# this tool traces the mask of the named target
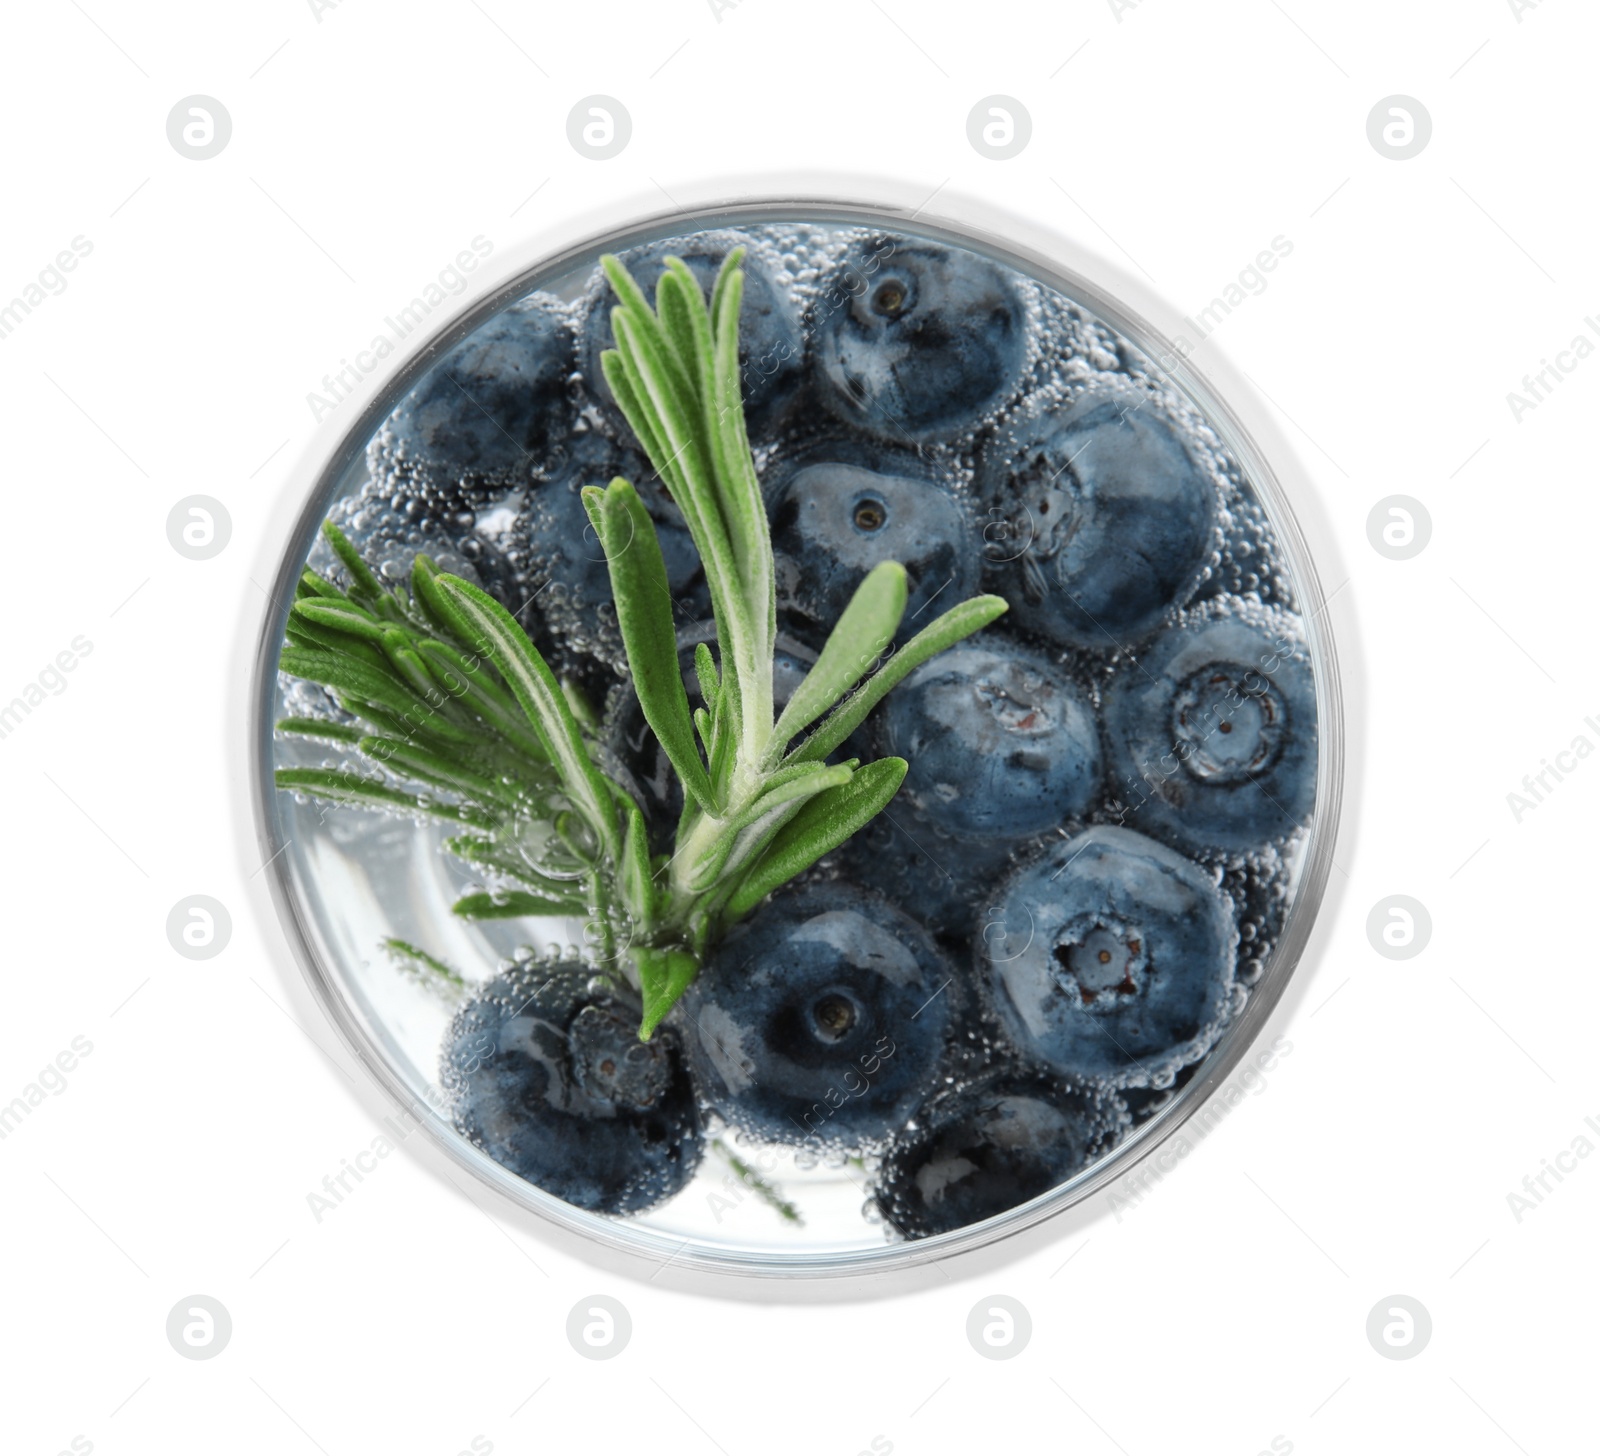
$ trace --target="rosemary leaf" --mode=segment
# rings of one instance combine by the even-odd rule
[[[907,594],[906,572],[898,562],[886,561],[873,568],[862,581],[829,636],[818,659],[791,698],[777,721],[767,759],[776,761],[789,741],[831,708],[860,681],[894,637],[904,612]]]
[[[916,667],[966,637],[988,625],[1007,610],[1007,603],[997,596],[983,595],[972,598],[949,610],[903,645],[874,675],[866,680],[849,698],[845,699],[804,743],[785,758],[785,763],[824,759],[847,739],[885,695]]]
[[[464,896],[452,906],[453,913],[464,919],[479,920],[582,915],[587,908],[582,898],[552,898],[525,891],[510,891],[500,894],[478,892]]]
[[[501,804],[511,808],[517,800],[514,792],[443,757],[411,743],[382,736],[365,736],[359,742],[359,749],[366,758],[401,778],[409,779],[454,793],[481,806]]]
[[[389,595],[346,535],[329,519],[323,523],[323,534],[351,577],[350,597],[358,601],[368,597],[374,606]]]
[[[423,982],[453,995],[466,989],[467,984],[464,978],[446,963],[415,946],[398,938],[390,937],[383,941],[384,948],[396,964]]]
[[[645,321],[649,321],[652,316],[648,301],[636,282],[615,255],[608,254],[601,257],[600,262],[605,275],[620,299],[623,307]]]
[[[637,806],[631,806],[625,817],[624,847],[620,877],[623,900],[633,916],[640,934],[648,937],[654,930],[656,896],[645,821]]]
[[[905,760],[891,756],[858,768],[848,782],[810,798],[751,866],[723,907],[724,920],[737,920],[754,908],[766,895],[805,870],[825,854],[838,847],[880,812],[897,792],[908,766]]]
[[[705,707],[714,716],[718,708],[720,685],[717,667],[709,646],[704,642],[697,642],[694,649],[694,662],[697,681]]]
[[[526,727],[515,702],[486,671],[475,667],[446,644],[424,639],[417,644],[417,651],[437,685],[459,703],[475,712],[497,733],[503,736],[522,754],[536,762],[548,762],[543,743]]]
[[[439,715],[437,708],[412,692],[396,677],[348,655],[290,647],[280,653],[279,670],[318,683],[352,699],[376,704],[406,726],[400,736],[426,728],[431,735],[455,744],[471,745],[472,734]]]
[[[798,1208],[791,1202],[783,1198],[778,1188],[742,1159],[720,1138],[714,1138],[709,1146],[725,1159],[736,1176],[783,1219],[798,1226],[803,1226],[804,1220]]]
[[[445,848],[466,863],[504,875],[544,898],[584,905],[580,881],[575,878],[563,879],[535,868],[529,856],[529,847],[519,842],[508,842],[497,832],[489,837],[473,834],[455,836],[445,841]],[[547,851],[540,849],[539,854],[546,870],[555,867]]]
[[[656,290],[656,307],[663,337],[693,394],[704,398],[708,382],[703,375],[703,365],[707,351],[702,349],[699,334],[709,335],[703,296],[697,283],[680,260],[670,257]]]
[[[602,371],[615,399],[653,465],[676,500],[681,488],[680,478],[670,464],[670,456],[655,429],[655,421],[639,397],[632,371],[620,352],[608,349],[601,356]]]
[[[342,657],[348,660],[365,664],[386,675],[390,673],[390,664],[379,646],[363,638],[326,625],[292,609],[285,627],[286,636],[296,645]]]
[[[394,788],[381,780],[343,771],[307,768],[280,768],[274,773],[278,788],[311,794],[342,806],[428,816],[458,823],[490,827],[493,821],[479,806],[448,804]]]
[[[431,558],[420,552],[413,562],[411,577],[412,586],[423,620],[430,632],[465,649],[478,640],[478,634],[472,623],[440,585],[443,575]],[[472,657],[473,666],[478,667],[478,658]]]
[[[275,726],[279,732],[335,744],[356,745],[365,735],[364,730],[356,725],[339,723],[329,719],[296,717],[279,720]]]
[[[639,948],[635,953],[643,1001],[643,1011],[639,1033],[641,1040],[648,1041],[661,1020],[687,989],[698,970],[698,959],[686,950]]]
[[[439,585],[474,628],[538,734],[550,760],[560,773],[563,787],[596,834],[604,851],[615,863],[621,848],[616,816],[609,789],[588,755],[577,723],[553,673],[507,610],[481,589],[455,576],[440,576]]]
[[[319,597],[330,599],[345,600],[345,594],[335,585],[309,567],[305,567],[297,583],[296,598]]]
[[[714,329],[716,320],[722,316],[723,300],[732,279],[738,271],[747,252],[743,245],[738,245],[728,254],[714,284],[709,309],[709,313]]]
[[[325,648],[327,644],[321,639],[306,630],[291,617],[285,626],[285,638],[289,646],[310,650],[317,650]]]
[[[633,486],[619,476],[603,491],[593,486],[583,489],[583,500],[607,558],[619,627],[633,677],[633,684],[644,716],[686,789],[708,814],[716,812],[713,788],[696,746],[695,733],[678,658],[666,569],[654,525]]]
[[[571,678],[563,677],[560,681],[561,690],[583,734],[591,738],[598,738],[603,728],[602,717],[579,684]]]
[[[311,623],[330,630],[380,644],[386,631],[393,629],[366,610],[345,599],[337,601],[327,598],[314,596],[297,601],[291,608],[291,620]]]
[[[725,264],[714,341],[709,331],[705,340],[713,349],[709,371],[712,382],[703,399],[704,417],[720,504],[735,551],[743,594],[754,620],[761,621],[774,613],[775,583],[767,517],[744,428],[740,388],[738,316],[743,290],[743,273]]]
[[[686,878],[691,888],[698,891],[709,889],[722,874],[742,833],[766,819],[784,806],[847,784],[855,771],[852,765],[827,766],[809,763],[794,766],[797,771],[774,777],[755,800],[730,820],[699,859],[687,867]],[[779,824],[775,821],[768,827],[775,832]]]

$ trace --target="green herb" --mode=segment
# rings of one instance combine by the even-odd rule
[[[417,947],[401,939],[390,937],[383,942],[383,947],[395,965],[419,982],[449,1000],[457,1000],[467,990],[467,983],[463,977],[447,964]]]
[[[892,651],[907,599],[905,569],[887,560],[867,574],[784,712],[774,714],[775,574],[768,525],[739,400],[738,326],[744,280],[737,249],[722,267],[709,302],[682,260],[669,258],[653,308],[615,257],[601,260],[620,301],[612,316],[617,349],[601,356],[606,378],[631,427],[685,518],[711,586],[717,650],[697,646],[694,669],[705,707],[692,711],[681,673],[664,562],[654,524],[631,482],[585,487],[583,501],[607,559],[620,631],[640,708],[685,790],[673,854],[651,856],[642,809],[596,766],[595,718],[570,684],[560,682],[513,616],[487,593],[417,557],[408,589],[386,588],[331,522],[323,530],[350,579],[345,590],[307,569],[290,613],[280,670],[325,686],[351,721],[286,718],[279,730],[346,749],[359,765],[278,770],[281,788],[356,807],[435,817],[459,829],[446,847],[502,885],[457,901],[455,913],[473,919],[560,915],[585,919],[597,967],[634,989],[641,1003],[640,1037],[648,1039],[729,927],[871,820],[895,794],[908,766],[902,758],[826,763],[882,698],[916,666],[999,617],[1006,603],[989,595],[964,601]]]
[[[714,1138],[709,1146],[725,1160],[738,1179],[785,1220],[799,1226],[803,1225],[804,1220],[797,1206],[784,1198],[778,1188],[766,1179],[753,1167],[735,1153],[722,1138]]]

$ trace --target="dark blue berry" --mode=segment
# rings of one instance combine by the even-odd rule
[[[716,231],[662,240],[621,251],[617,255],[652,304],[669,255],[681,258],[693,273],[708,299],[727,254],[738,245],[747,249],[742,265],[745,274],[739,325],[741,388],[748,428],[755,434],[777,416],[793,397],[802,376],[804,338],[792,300],[771,275],[751,237],[739,233]],[[615,422],[625,425],[605,382],[600,361],[602,352],[615,346],[610,315],[618,300],[603,274],[597,272],[582,326],[584,371],[592,393],[602,400]]]
[[[670,594],[693,619],[705,610],[698,587],[701,571],[699,557],[682,516],[642,456],[593,430],[572,436],[553,478],[529,487],[510,533],[542,612],[555,623],[567,623],[573,632],[594,634],[601,611],[611,612],[612,595],[608,563],[582,504],[581,491],[589,485],[605,487],[619,474],[635,485],[652,516],[666,566]]]
[[[823,882],[784,890],[729,933],[683,999],[681,1025],[699,1093],[731,1126],[764,1139],[825,1149],[855,1147],[883,1140],[896,1130],[932,1090],[950,1021],[949,983],[955,973],[924,931],[887,902],[842,884]]]
[[[456,484],[413,471],[401,470],[369,480],[358,493],[335,504],[328,517],[345,534],[380,580],[390,587],[409,587],[414,559],[420,554],[428,556],[441,571],[457,575],[482,587],[515,612],[519,595],[516,563],[490,539],[476,529],[476,513],[468,492]],[[325,541],[320,538],[308,561],[315,570],[343,579],[343,570]]]
[[[1318,750],[1315,682],[1303,643],[1282,630],[1236,618],[1218,618],[1169,630],[1121,671],[1106,694],[1105,718],[1115,794],[1125,808],[1123,822],[1192,850],[1245,851],[1284,837],[1308,821],[1315,799]]]
[[[1153,405],[1131,396],[1090,393],[1067,406],[1039,405],[1005,427],[982,451],[978,482],[990,512],[987,549],[998,593],[1009,600],[1012,622],[1064,644],[1107,650],[1133,643],[1153,631],[1171,608],[1192,593],[1213,550],[1216,486]]]
[[[880,235],[856,244],[826,281],[812,307],[812,332],[829,405],[843,417],[891,440],[959,432],[1009,397],[1020,375],[1026,352],[1023,304],[1010,274],[970,251]]]
[[[562,306],[546,294],[534,294],[494,316],[453,348],[403,399],[374,443],[378,454],[423,466],[436,475],[491,494],[505,486],[546,477],[558,463],[576,415],[568,385],[575,366],[575,343],[570,320]]]
[[[1004,886],[977,947],[978,964],[1003,1025],[1021,1050],[1061,1074],[1122,1085],[1164,1085],[1179,1068],[1203,1056],[1234,1007],[1236,931],[1231,904],[1201,868],[1160,843],[1122,828],[1101,826],[1051,848],[1017,870]]]
[[[960,1229],[1000,1214],[1048,1192],[1070,1179],[1115,1144],[1128,1119],[1116,1102],[1106,1096],[1061,1086],[1048,1078],[1028,1073],[1000,1073],[945,1095],[919,1115],[912,1131],[885,1156],[876,1181],[875,1201],[889,1226],[907,1238],[919,1239]]]
[[[704,1149],[692,1090],[670,1029],[646,1043],[637,1039],[638,1010],[586,987],[587,968],[532,963],[501,973],[456,1014],[443,1043],[441,1078],[457,1129],[497,1162],[551,1195],[594,1213],[631,1214],[653,1207],[680,1191],[692,1177]]]
[[[1048,657],[990,633],[951,648],[918,668],[889,696],[881,710],[881,738],[886,752],[905,758],[910,765],[898,798],[951,836],[1015,842],[1057,827],[1088,810],[1100,781],[1101,761],[1097,725],[1087,695]]]
[[[850,838],[838,853],[837,868],[843,879],[880,893],[931,933],[968,939],[1006,866],[1012,846],[965,839],[955,840],[902,801],[904,789],[888,807]]]
[[[909,453],[842,442],[813,449],[793,462],[771,485],[769,510],[780,608],[819,646],[846,607],[865,574],[885,560],[895,560],[907,569],[908,598],[900,636],[908,637],[975,592],[981,573],[981,541],[965,507],[940,477]]]

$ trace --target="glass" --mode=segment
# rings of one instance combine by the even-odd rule
[[[1113,299],[1044,258],[1021,255],[982,233],[851,205],[769,202],[671,216],[611,233],[529,270],[442,330],[435,346],[398,376],[352,428],[314,485],[277,578],[258,661],[254,751],[261,832],[281,915],[319,998],[380,1083],[472,1172],[524,1206],[607,1244],[682,1266],[770,1275],[867,1273],[952,1254],[1004,1237],[1085,1199],[1173,1133],[1242,1059],[1284,988],[1309,934],[1331,862],[1342,754],[1336,663],[1313,565],[1275,475],[1240,424],[1183,357]],[[273,733],[277,719],[307,708],[307,691],[276,674],[287,611],[301,567],[328,561],[317,531],[330,510],[358,494],[369,479],[368,447],[386,417],[444,352],[526,295],[541,290],[576,310],[592,295],[598,254],[726,227],[754,234],[781,274],[810,296],[816,325],[822,265],[839,260],[847,244],[889,235],[910,247],[947,244],[1014,271],[1036,345],[1026,364],[1037,388],[1132,387],[1151,392],[1189,451],[1208,458],[1218,488],[1221,556],[1189,597],[1185,620],[1288,622],[1308,658],[1315,699],[1315,805],[1287,844],[1266,853],[1209,852],[1256,938],[1239,944],[1236,1005],[1211,1049],[1159,1086],[1122,1093],[1133,1118],[1110,1148],[1050,1191],[986,1220],[925,1238],[896,1240],[870,1196],[877,1162],[737,1140],[725,1131],[711,1139],[694,1181],[662,1206],[629,1217],[590,1213],[559,1200],[504,1169],[454,1131],[438,1077],[440,1039],[453,1011],[422,976],[407,976],[378,949],[389,937],[413,944],[477,980],[523,948],[582,943],[581,927],[554,922],[458,920],[450,906],[478,877],[444,852],[440,827],[301,799],[273,787],[274,768],[327,762],[327,751]],[[1215,684],[1204,650],[1175,679],[1159,725],[1188,771],[1218,785],[1247,780],[1282,751],[1285,715],[1306,714],[1268,683]],[[1087,1001],[1134,988],[1143,963],[1137,941],[1125,967],[1118,927],[1102,914],[1057,956]],[[977,519],[989,573],[1002,573],[1047,535],[1050,523],[1001,511]],[[1119,785],[1131,825],[1173,843],[1161,772]],[[1059,657],[1104,668],[1160,651],[1147,637],[1129,652],[1058,643]],[[998,965],[1021,943],[1017,928],[995,910],[977,938]],[[837,307],[902,283],[849,276]],[[1016,404],[977,432],[986,448],[1029,409]],[[1111,671],[1091,671],[1101,715]],[[875,527],[881,503],[867,500],[855,520]],[[1043,354],[1070,336],[1065,369]],[[868,303],[891,313],[905,303],[898,293]],[[776,1209],[781,1199],[804,1216],[798,1227]],[[759,467],[771,454],[753,428]],[[1234,705],[1218,718],[1219,692],[1227,690]],[[1279,898],[1272,917],[1256,913],[1272,894]],[[969,430],[955,453],[972,453]],[[1051,480],[1036,503],[1047,512]],[[1107,964],[1126,981],[1105,980]]]

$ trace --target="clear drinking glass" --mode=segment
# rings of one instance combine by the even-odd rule
[[[671,214],[610,232],[536,265],[437,330],[434,344],[391,380],[383,395],[356,421],[313,482],[274,583],[257,661],[252,749],[260,834],[281,919],[320,1001],[379,1083],[465,1168],[515,1202],[606,1245],[691,1268],[784,1276],[825,1276],[882,1271],[951,1255],[1004,1237],[1081,1202],[1173,1134],[1244,1057],[1295,969],[1326,885],[1336,827],[1344,745],[1335,652],[1313,563],[1276,474],[1240,422],[1177,348],[1082,276],[966,223],[958,225],[861,204],[777,199]],[[324,751],[275,735],[273,724],[302,701],[276,672],[288,604],[329,510],[368,479],[366,447],[386,416],[444,351],[516,300],[537,289],[574,304],[592,289],[597,256],[661,238],[725,228],[748,230],[770,242],[797,289],[815,284],[816,258],[837,256],[844,241],[878,232],[961,247],[1019,274],[1044,350],[1064,317],[1076,319],[1078,346],[1101,351],[1093,367],[1150,382],[1170,397],[1238,494],[1258,506],[1267,529],[1253,561],[1224,561],[1222,598],[1272,577],[1310,659],[1316,688],[1316,801],[1304,829],[1255,868],[1281,896],[1280,924],[1240,950],[1242,1005],[1214,1045],[1109,1151],[1055,1189],[985,1221],[924,1239],[898,1240],[872,1212],[873,1160],[796,1158],[794,1149],[715,1139],[690,1185],[664,1205],[628,1218],[589,1213],[561,1201],[499,1166],[453,1130],[438,1079],[439,1046],[452,1009],[421,980],[401,974],[379,948],[389,936],[423,947],[474,980],[523,948],[581,944],[582,927],[558,921],[462,921],[450,907],[475,876],[444,852],[439,827],[296,798],[273,785],[274,768],[324,761]],[[786,1220],[735,1166],[753,1170],[804,1216],[801,1226]]]

